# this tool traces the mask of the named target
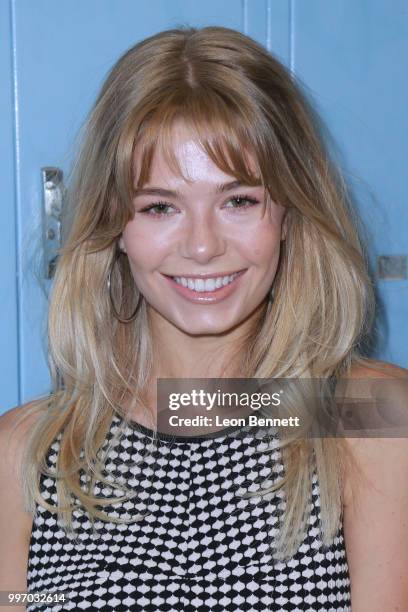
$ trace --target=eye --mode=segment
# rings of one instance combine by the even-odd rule
[[[162,201],[157,202],[147,206],[139,211],[153,217],[160,217],[169,216],[167,210],[171,208],[172,205]],[[234,202],[237,204],[234,206],[228,206],[227,208],[239,209],[240,210],[245,210],[254,206],[260,203],[259,200],[246,195],[237,195],[231,197],[227,203]]]
[[[244,210],[252,207],[260,203],[257,199],[250,197],[246,195],[235,195],[237,196],[233,196],[227,201],[230,202],[234,202],[238,205],[235,206],[229,207],[228,208],[238,209],[240,210],[244,209]]]
[[[171,205],[165,202],[159,202],[155,203],[148,206],[140,210],[142,211],[139,212],[145,213],[151,216],[155,216],[157,217],[164,216],[168,216],[165,214],[163,214],[163,209],[166,209],[171,207]],[[149,212],[154,210],[158,208],[159,212]]]

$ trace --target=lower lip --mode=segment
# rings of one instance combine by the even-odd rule
[[[197,303],[205,303],[209,304],[214,303],[218,303],[229,296],[238,288],[240,281],[246,270],[243,270],[234,278],[232,282],[213,291],[197,292],[177,283],[173,278],[166,276],[165,277],[176,291],[181,295],[191,301]]]

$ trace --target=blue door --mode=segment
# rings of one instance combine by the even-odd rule
[[[333,153],[342,167],[367,229],[370,262],[375,276],[379,300],[379,336],[372,356],[408,367],[408,312],[406,267],[408,217],[406,181],[404,175],[407,156],[407,106],[408,9],[405,0],[360,0],[356,2],[313,0],[152,0],[148,2],[129,0],[87,0],[83,2],[68,0],[4,0],[0,5],[0,150],[1,156],[0,175],[3,222],[0,226],[2,277],[0,292],[1,374],[0,413],[49,391],[50,383],[47,361],[46,314],[51,280],[46,277],[44,257],[43,188],[41,168],[53,166],[68,174],[75,145],[75,136],[97,93],[102,80],[119,56],[138,41],[161,30],[180,25],[222,25],[245,32],[266,46],[295,73],[331,131]]]

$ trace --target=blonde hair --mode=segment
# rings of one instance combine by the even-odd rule
[[[115,414],[128,418],[124,406],[125,399],[142,404],[152,368],[152,344],[144,300],[133,322],[123,325],[113,315],[106,282],[121,232],[133,214],[132,194],[135,186],[131,160],[137,147],[143,161],[137,185],[147,182],[154,151],[160,146],[171,166],[181,172],[172,153],[170,133],[176,119],[185,121],[216,165],[223,171],[250,185],[260,177],[270,199],[287,207],[287,231],[274,284],[274,299],[265,309],[242,349],[242,367],[247,377],[272,378],[336,378],[350,370],[352,363],[362,359],[361,343],[371,328],[375,301],[357,228],[359,221],[350,204],[345,184],[323,145],[313,112],[292,75],[263,47],[242,33],[221,27],[185,28],[163,31],[134,45],[120,58],[109,73],[86,122],[83,140],[69,183],[65,242],[60,250],[49,306],[48,333],[52,393],[32,405],[41,414],[30,434],[23,470],[26,509],[35,512],[35,501],[61,517],[66,530],[72,532],[72,494],[94,519],[129,522],[107,515],[96,507],[131,498],[134,493],[101,501],[80,486],[80,469],[94,480],[107,483],[99,451]],[[343,439],[299,439],[281,447],[286,476],[274,487],[284,489],[287,506],[276,554],[284,559],[294,554],[302,537],[310,491],[311,465],[316,465],[320,489],[323,545],[329,545],[336,533],[342,511],[342,485],[347,454]],[[122,257],[112,276],[112,292],[115,304],[120,304],[124,316],[133,311],[139,297],[126,256]],[[46,452],[57,436],[61,435],[57,469],[58,508],[43,500],[39,487],[40,472],[47,473]],[[259,176],[250,171],[244,151],[254,154]]]

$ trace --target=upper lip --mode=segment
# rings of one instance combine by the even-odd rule
[[[242,268],[241,270],[237,270],[226,272],[222,272],[210,274],[201,274],[203,273],[195,274],[180,274],[170,275],[166,274],[166,276],[176,277],[193,278],[201,279],[214,278],[220,277],[229,276],[238,272],[240,272],[244,271]]]

